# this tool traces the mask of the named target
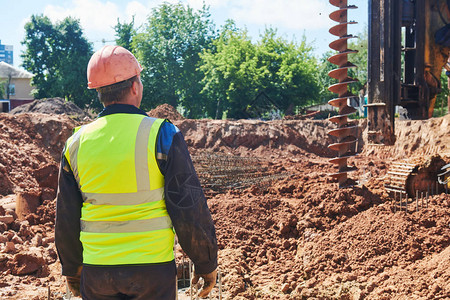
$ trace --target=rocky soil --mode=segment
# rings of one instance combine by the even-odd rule
[[[334,155],[326,147],[333,141],[326,133],[333,125],[327,121],[305,120],[280,120],[267,122],[252,120],[225,121],[184,119],[174,116],[173,122],[183,133],[195,162],[200,170],[199,159],[207,154],[225,157],[240,157],[241,167],[248,167],[260,175],[260,181],[218,192],[205,189],[217,232],[223,299],[450,299],[450,194],[432,195],[426,202],[410,202],[407,212],[403,211],[382,186],[392,162],[439,154],[450,164],[450,114],[444,117],[421,121],[396,121],[397,144],[393,146],[374,146],[364,144],[365,121],[361,121],[360,154],[348,161],[358,169],[349,175],[354,183],[352,187],[339,189],[336,182],[326,175],[336,170],[327,160]],[[0,113],[0,299],[62,299],[65,289],[54,244],[54,228],[56,181],[60,156],[64,143],[73,128],[82,122],[67,115],[23,113],[14,115]],[[153,110],[155,117],[166,117],[177,112],[169,107]],[[24,200],[33,204],[28,207],[16,206]]]
[[[47,98],[43,99],[38,99],[30,103],[23,105],[17,107],[9,112],[12,114],[33,113],[52,114],[65,115],[73,119],[81,121],[90,119],[90,115],[81,109],[72,102],[66,101],[61,98]]]

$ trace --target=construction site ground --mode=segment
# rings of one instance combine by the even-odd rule
[[[334,141],[327,133],[334,125],[326,120],[195,120],[182,118],[168,105],[149,112],[154,117],[170,117],[184,135],[205,190],[217,233],[223,299],[450,299],[450,196],[443,193],[432,196],[420,207],[410,204],[407,211],[402,211],[384,187],[384,180],[392,162],[408,159],[425,159],[436,153],[450,163],[450,115],[423,121],[395,121],[397,141],[394,146],[368,145],[365,138],[367,120],[360,120],[361,134],[358,146],[360,154],[348,161],[358,169],[348,175],[353,186],[339,189],[335,180],[326,175],[337,170],[328,160],[334,155],[326,146]],[[73,128],[88,120],[65,114],[52,114],[53,110],[35,112],[31,110],[15,114],[0,113],[0,299],[62,299],[66,290],[54,242],[55,199],[59,161],[63,147]],[[177,263],[183,253],[177,248]]]

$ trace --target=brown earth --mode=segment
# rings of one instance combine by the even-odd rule
[[[395,146],[373,146],[364,144],[365,131],[361,131],[360,154],[348,162],[358,168],[350,176],[356,184],[352,187],[339,189],[336,182],[326,175],[336,170],[327,160],[334,155],[325,147],[333,141],[326,133],[333,126],[329,121],[297,120],[260,121],[248,120],[232,121],[173,119],[184,135],[197,167],[201,168],[198,158],[208,152],[225,157],[240,157],[242,166],[260,170],[261,179],[266,174],[286,174],[273,181],[259,182],[217,193],[207,191],[208,201],[216,227],[219,249],[219,263],[222,276],[222,293],[224,299],[450,299],[450,195],[434,195],[416,211],[415,203],[411,201],[407,212],[401,211],[382,185],[392,161],[424,157],[439,153],[446,162],[450,162],[450,115],[429,120],[396,122],[397,142]],[[54,245],[55,185],[60,154],[65,140],[77,122],[66,115],[18,114],[0,114],[0,194],[4,196],[0,200],[0,299],[49,299],[62,299],[65,287]],[[14,209],[17,198],[27,198],[39,203],[34,212],[18,216]],[[365,130],[365,121],[361,121],[361,127]]]
[[[160,118],[172,120],[172,121],[179,120],[183,120],[184,118],[174,107],[168,104],[163,104],[159,106],[158,106],[154,109],[150,110],[147,114],[152,117],[156,118]]]
[[[58,98],[50,98],[38,99],[30,103],[23,105],[17,107],[10,111],[11,114],[34,113],[51,114],[64,114],[73,119],[81,121],[90,119],[90,115],[86,112],[81,109],[73,103],[57,97]]]

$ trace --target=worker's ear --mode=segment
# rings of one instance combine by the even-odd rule
[[[135,95],[137,94],[137,86],[136,81],[134,81],[131,83],[130,90],[133,95]]]
[[[131,92],[133,95],[137,95],[138,93],[138,83],[135,81],[133,81],[131,87],[130,86]]]

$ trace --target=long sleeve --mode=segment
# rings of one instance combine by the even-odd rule
[[[201,186],[195,170],[183,136],[179,131],[173,137],[166,163],[162,164],[162,171],[165,176],[165,186],[166,206],[176,232],[181,247],[194,263],[197,274],[204,274],[209,273],[217,268],[217,243],[214,224]]]
[[[83,249],[80,239],[80,224],[82,201],[82,197],[76,180],[63,154],[62,158],[59,173],[56,209],[55,238],[55,242],[62,268],[62,274],[66,276],[75,276],[79,267],[83,263],[82,253]]]

